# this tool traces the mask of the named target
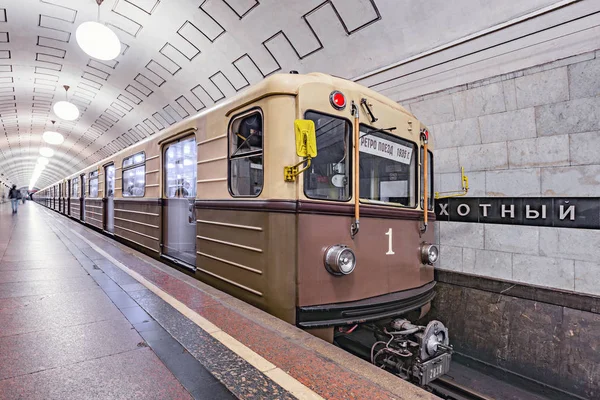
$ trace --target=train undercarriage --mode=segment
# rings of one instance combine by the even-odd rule
[[[349,352],[366,360],[379,367],[420,386],[425,386],[431,382],[449,371],[452,351],[449,341],[448,329],[440,321],[434,320],[429,322],[426,326],[416,325],[404,318],[396,318],[367,323],[348,328],[344,327],[338,328],[334,338],[334,343]]]

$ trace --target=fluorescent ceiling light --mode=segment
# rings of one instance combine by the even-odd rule
[[[79,117],[80,113],[78,109],[74,104],[67,101],[59,101],[53,106],[53,110],[56,115],[60,118],[67,121],[74,121]]]
[[[53,131],[47,131],[43,133],[43,138],[45,142],[51,144],[55,145],[59,145],[63,143],[64,139],[63,135],[57,132]]]
[[[98,22],[93,21],[89,21],[81,24],[76,31],[76,41],[83,51],[88,55],[93,58],[106,61],[115,59],[121,52],[121,44],[116,34],[108,27]]]
[[[49,159],[44,157],[39,157],[37,161],[38,164],[43,165],[48,165],[49,161]]]
[[[54,154],[54,150],[50,148],[46,147],[41,147],[43,148],[40,148],[39,152],[41,156],[49,158],[53,156]]]

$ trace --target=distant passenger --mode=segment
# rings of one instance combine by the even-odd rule
[[[189,196],[189,190],[190,184],[187,182],[186,181],[183,185],[179,185],[175,193],[175,197],[179,197],[180,198]]]
[[[16,185],[13,185],[9,192],[9,199],[11,200],[12,210],[12,214],[17,213],[18,209],[18,202],[20,191],[16,190]]]
[[[27,196],[26,194],[24,195],[22,195],[22,200],[23,204],[25,204]]]

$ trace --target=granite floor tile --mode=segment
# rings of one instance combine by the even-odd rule
[[[51,294],[56,293],[62,293],[80,291],[83,289],[93,289],[99,287],[90,276],[85,277],[64,279],[58,280],[44,281],[0,283],[0,298]]]
[[[23,303],[22,307],[5,308],[0,310],[0,336],[7,336],[68,326],[72,326],[105,320],[123,320],[124,316],[115,306],[105,294],[97,286],[95,290],[66,293],[44,296],[31,296],[26,298],[29,303]],[[16,302],[24,298],[15,298]]]
[[[117,291],[115,292],[107,292],[108,296],[117,307],[121,309],[126,308],[133,307],[137,307],[138,305],[128,294],[122,291]]]
[[[73,257],[65,256],[58,259],[53,259],[43,260],[43,262],[37,261],[6,261],[0,260],[0,271],[5,270],[13,270],[36,269],[62,268],[73,267],[79,268],[81,265],[77,259]]]
[[[137,323],[133,325],[136,330],[141,333],[147,331],[157,330],[161,330],[163,329],[161,325],[157,322],[154,320],[149,320],[151,321],[146,321],[139,323]]]
[[[191,399],[191,396],[150,349],[145,347],[119,354],[83,362],[69,366],[21,376],[0,381],[0,391],[3,395],[3,400],[15,400],[20,399],[36,400],[59,399],[71,400],[96,399],[143,399],[147,400],[182,399]]]
[[[16,254],[10,255],[5,253],[2,258],[2,262],[29,262],[34,261],[43,262],[48,259],[49,255],[40,252],[34,253],[26,252],[22,254]],[[70,258],[71,254],[66,248],[63,252],[57,253],[52,254],[52,257],[60,258],[65,257]]]
[[[221,382],[235,395],[241,398],[272,399],[293,399],[289,393],[268,378],[199,327],[153,293],[147,290],[146,292],[132,292],[131,296],[180,343],[214,376]]]
[[[123,290],[127,292],[133,292],[137,291],[146,290],[147,288],[143,285],[139,283],[134,283],[132,284],[128,284],[120,285]]]
[[[65,327],[0,338],[0,380],[62,366],[119,353],[137,348],[142,339],[127,321],[123,319],[97,322],[89,324]]]
[[[50,269],[36,269],[32,270],[28,269],[3,271],[0,275],[0,283],[2,283],[36,281],[51,280],[60,280],[87,276],[88,274],[83,268],[54,268]]]
[[[121,311],[131,324],[137,324],[153,320],[139,305],[135,307],[125,308],[121,310]]]

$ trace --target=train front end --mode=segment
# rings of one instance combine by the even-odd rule
[[[312,144],[301,132],[297,132],[297,145],[315,149],[296,170],[298,186],[298,240],[296,325],[336,344],[403,378],[425,385],[448,371],[452,352],[447,328],[439,320],[421,324],[435,295],[434,265],[440,254],[434,243],[433,220],[433,155],[428,131],[415,117],[396,103],[362,86],[340,79],[327,77],[329,84],[307,83],[299,88],[297,131],[304,129],[304,134],[313,129],[316,143]],[[291,172],[286,170],[286,179],[293,179]]]

